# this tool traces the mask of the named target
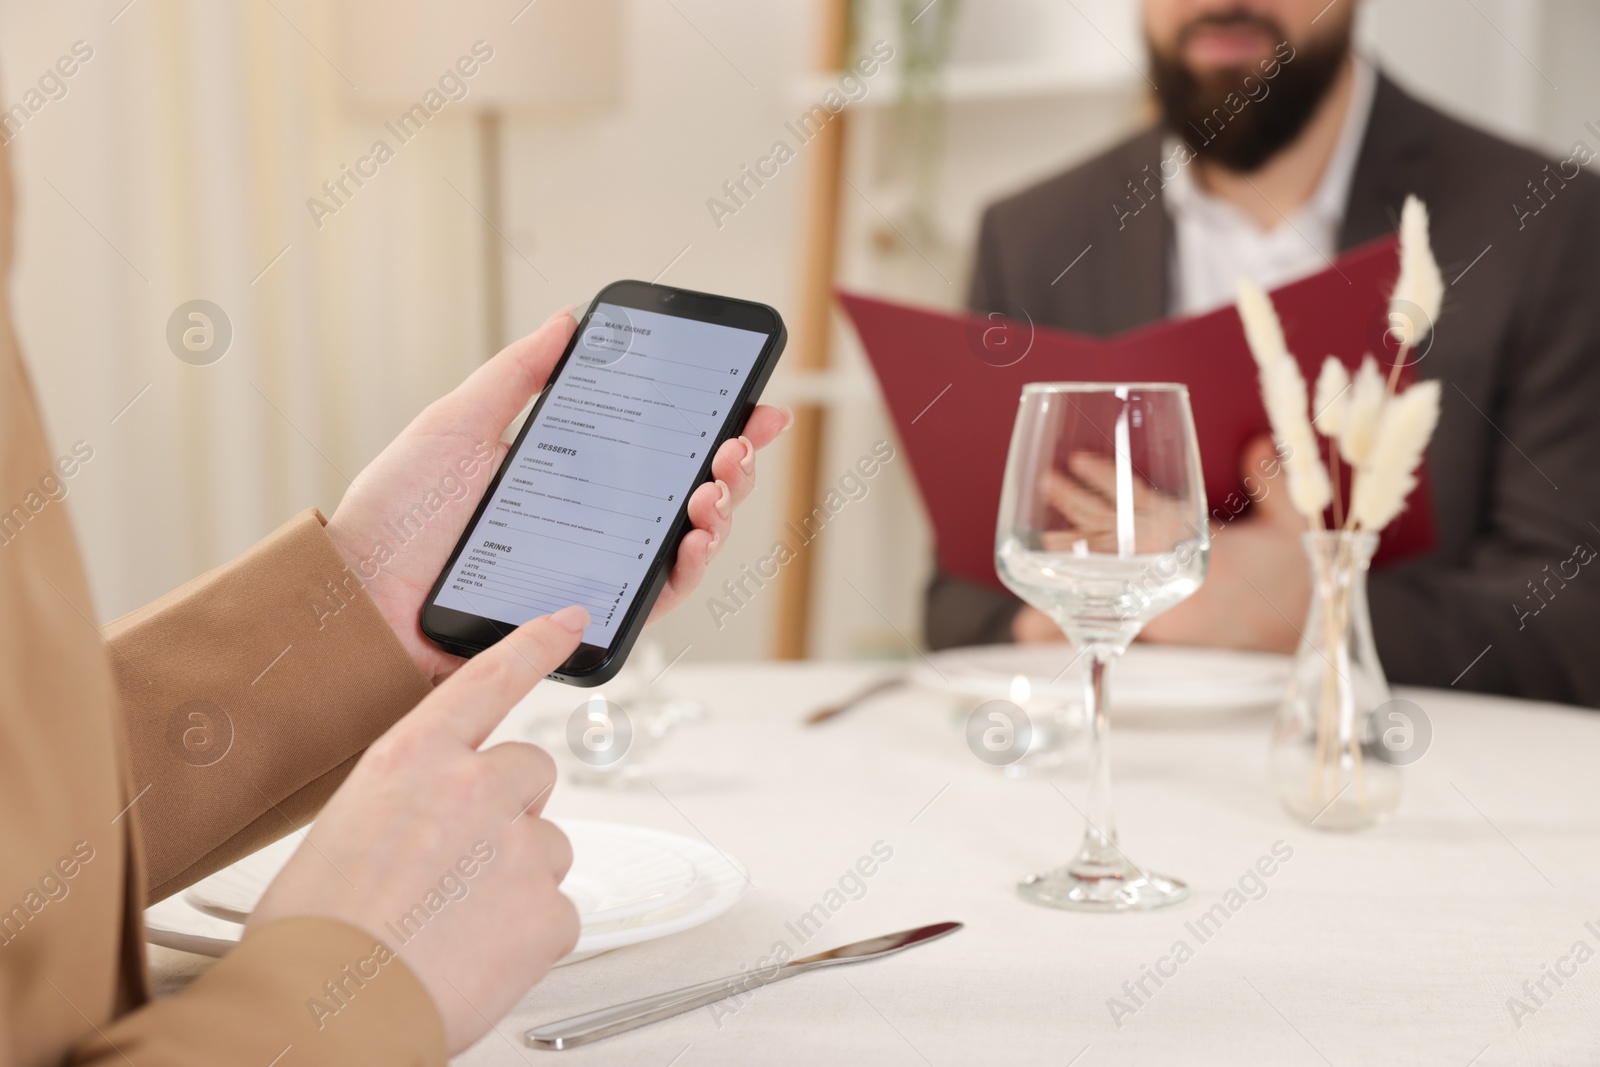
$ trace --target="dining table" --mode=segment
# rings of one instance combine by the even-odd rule
[[[978,700],[909,679],[816,726],[806,716],[906,668],[885,661],[674,663],[657,684],[700,701],[705,713],[667,734],[622,785],[560,781],[547,813],[651,827],[703,840],[740,868],[748,886],[736,905],[705,925],[555,969],[454,1064],[696,1065],[927,1064],[1429,1065],[1600,1064],[1600,713],[1450,689],[1396,688],[1427,719],[1427,750],[1406,768],[1400,806],[1383,825],[1334,833],[1301,823],[1281,808],[1268,779],[1269,705],[1119,719],[1112,689],[1116,824],[1130,856],[1189,885],[1189,899],[1161,910],[1100,914],[1043,908],[1018,897],[1018,878],[1066,863],[1083,833],[1089,770],[1084,738],[1067,739],[1056,764],[1012,775],[973,755],[962,722]],[[951,920],[962,930],[887,958],[812,972],[582,1047],[554,1052],[526,1047],[523,1031],[540,1024],[881,934]],[[543,683],[513,712],[498,736],[517,737],[536,716],[570,708],[588,692]],[[210,962],[172,949],[151,950],[158,991],[178,989]]]

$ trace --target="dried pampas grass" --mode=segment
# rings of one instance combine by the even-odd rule
[[[1351,496],[1351,518],[1354,525],[1362,529],[1375,531],[1383,529],[1404,509],[1408,497],[1417,483],[1416,473],[1438,421],[1441,393],[1439,381],[1426,381],[1414,385],[1385,403],[1368,464],[1359,471]]]
[[[1247,279],[1240,279],[1237,288],[1237,307],[1250,350],[1259,368],[1265,370],[1282,360],[1290,359],[1280,321],[1269,297],[1258,285]]]
[[[1322,460],[1320,448],[1307,415],[1307,387],[1297,363],[1287,357],[1262,376],[1263,391],[1280,453],[1286,457],[1284,461],[1290,498],[1296,510],[1319,526],[1332,498],[1331,481]]]
[[[1320,526],[1323,513],[1332,500],[1332,486],[1307,412],[1308,390],[1297,362],[1288,352],[1278,318],[1269,297],[1251,281],[1241,280],[1238,289],[1238,309],[1251,350],[1257,362],[1263,402],[1287,472],[1290,498],[1297,511]]]
[[[1323,364],[1316,383],[1313,399],[1313,422],[1317,430],[1325,436],[1331,438],[1337,437],[1344,423],[1345,413],[1349,406],[1351,379],[1344,365],[1335,356],[1328,356]]]
[[[1400,270],[1389,306],[1389,326],[1405,350],[1413,348],[1428,335],[1440,313],[1444,291],[1444,282],[1430,245],[1428,211],[1416,195],[1408,195],[1403,205],[1399,228]]]
[[[1368,355],[1363,361],[1352,381],[1349,403],[1345,411],[1338,437],[1339,452],[1351,466],[1358,468],[1366,462],[1371,452],[1386,398],[1385,383],[1374,359]]]
[[[1444,284],[1429,242],[1428,210],[1414,195],[1406,197],[1400,224],[1400,272],[1389,305],[1390,325],[1402,346],[1387,381],[1371,354],[1365,357],[1353,377],[1336,357],[1325,359],[1317,379],[1312,414],[1308,414],[1308,387],[1297,362],[1288,349],[1282,327],[1270,297],[1249,279],[1238,282],[1237,308],[1252,355],[1258,366],[1260,387],[1272,431],[1285,460],[1289,496],[1295,508],[1319,529],[1333,496],[1333,482],[1324,463],[1317,432],[1327,439],[1342,457],[1354,469],[1350,508],[1343,529],[1377,532],[1399,515],[1417,481],[1416,473],[1438,421],[1441,393],[1438,381],[1423,382],[1397,394],[1398,377],[1407,351],[1428,336],[1441,309]]]

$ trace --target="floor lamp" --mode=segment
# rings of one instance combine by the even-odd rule
[[[505,256],[512,246],[506,223],[502,157],[507,117],[555,117],[605,109],[620,100],[626,41],[620,0],[334,0],[330,6],[337,40],[334,61],[359,104],[397,113],[417,102],[479,41],[494,51],[491,60],[476,64],[464,101],[450,103],[443,111],[457,118],[469,113],[477,128],[478,180],[471,206],[481,220],[483,299],[480,311],[488,358],[508,341]]]

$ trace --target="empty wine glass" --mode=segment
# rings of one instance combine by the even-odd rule
[[[1033,383],[1023,388],[1010,447],[996,534],[996,566],[1002,581],[1025,601],[1047,614],[1090,662],[1085,706],[1090,728],[1091,782],[1084,840],[1076,856],[1064,867],[1024,879],[1017,888],[1024,898],[1046,906],[1101,911],[1154,908],[1184,899],[1189,891],[1182,881],[1144,871],[1119,849],[1113,819],[1109,768],[1106,677],[1110,666],[1148,621],[1198,590],[1206,575],[1209,545],[1204,486],[1186,387],[1176,384]]]

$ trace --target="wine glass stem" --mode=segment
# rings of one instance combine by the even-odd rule
[[[1119,857],[1114,819],[1111,787],[1106,675],[1115,652],[1098,646],[1090,649],[1090,666],[1085,695],[1090,728],[1090,753],[1091,767],[1090,792],[1086,816],[1087,824],[1079,859],[1093,863],[1114,865]]]

